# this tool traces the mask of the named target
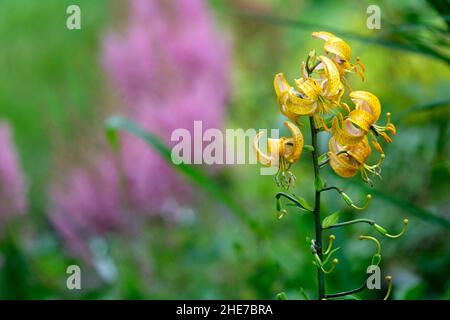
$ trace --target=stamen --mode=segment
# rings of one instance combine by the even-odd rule
[[[358,58],[357,56],[356,60],[356,64],[360,66],[363,72],[365,72],[366,69],[364,64],[362,62],[359,56]]]
[[[340,105],[342,105],[349,114],[350,112],[351,111],[349,106],[344,102]]]
[[[330,133],[331,131],[331,130],[326,124],[323,118],[324,117],[320,117],[321,125],[324,130]]]
[[[391,143],[392,143],[392,139],[384,132],[379,132],[380,136],[382,136],[384,138],[386,142]]]

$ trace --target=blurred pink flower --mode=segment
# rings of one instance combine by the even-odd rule
[[[104,64],[114,83],[126,101],[128,110],[135,116],[139,116],[140,111],[146,112],[151,108],[156,115],[160,113],[171,114],[162,107],[167,106],[167,102],[177,97],[188,96],[181,105],[177,102],[176,110],[195,114],[198,118],[214,126],[220,124],[224,107],[228,96],[229,41],[219,34],[207,9],[205,1],[199,0],[156,1],[134,0],[131,4],[130,25],[123,34],[111,33],[106,36],[104,47]],[[190,102],[191,95],[199,95],[204,98]],[[185,119],[184,114],[178,118]],[[207,112],[199,114],[198,111]]]
[[[52,221],[62,237],[66,240],[69,247],[72,251],[85,258],[89,257],[88,249],[84,241],[93,235],[102,235],[108,232],[125,230],[125,216],[122,204],[123,196],[117,172],[113,162],[106,157],[105,160],[98,161],[96,167],[90,168],[82,168],[75,171],[70,175],[64,185],[59,184],[52,190],[53,202],[53,208]]]
[[[27,208],[27,197],[26,199],[27,189],[26,184],[15,148],[12,140],[10,126],[6,123],[1,123],[0,126],[0,223],[3,225],[8,218],[15,214],[24,214]]]
[[[132,0],[130,4],[130,15],[128,25],[122,33],[109,32],[104,40],[103,63],[113,85],[124,100],[121,112],[149,131],[159,136],[169,145],[172,130],[179,128],[192,129],[194,120],[203,120],[203,128],[221,127],[229,92],[229,43],[217,31],[205,1],[199,0],[160,0],[156,1]],[[126,228],[130,219],[123,215],[137,212],[145,216],[162,214],[167,203],[175,201],[182,203],[187,200],[190,188],[162,158],[146,144],[133,136],[124,133],[116,163],[120,169],[111,166],[111,157],[99,156],[94,170],[82,169],[67,180],[68,189],[54,191],[53,221],[62,236],[69,242],[75,242],[72,248],[83,256],[81,241],[91,234]]]
[[[124,112],[143,127],[149,131],[160,136],[169,144],[172,131],[178,128],[185,128],[192,131],[194,120],[202,120],[204,128],[221,127],[229,91],[228,69],[229,65],[229,41],[225,41],[218,33],[204,1],[198,0],[158,1],[134,0],[131,4],[131,14],[130,25],[123,34],[111,33],[106,36],[104,47],[104,65],[113,82],[125,100]],[[129,137],[123,145],[122,162],[127,179],[132,202],[140,209],[146,208],[151,213],[157,213],[165,198],[169,196],[185,194],[187,188],[173,170],[152,150],[147,147],[135,137]]]

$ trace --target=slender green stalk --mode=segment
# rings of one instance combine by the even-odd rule
[[[315,231],[315,249],[321,261],[323,256],[322,249],[322,229],[320,215],[320,197],[321,193],[320,190],[315,190],[315,201],[313,213],[314,217]],[[314,149],[312,152],[312,158],[314,169],[314,174],[316,180],[319,176],[318,147],[317,138],[317,129],[315,125],[313,117],[310,117],[310,123],[311,133],[312,145]],[[325,296],[325,291],[324,274],[320,267],[318,270],[318,297],[321,301]]]
[[[356,293],[360,292],[366,289],[367,288],[367,284],[365,283],[359,287],[358,288],[347,291],[342,292],[338,293],[330,294],[325,295],[325,298],[333,298],[340,297]]]
[[[360,223],[366,223],[372,225],[376,224],[375,223],[375,221],[368,219],[357,219],[348,221],[340,223],[339,223],[329,226],[323,229],[328,229],[340,227],[353,224]]]
[[[332,190],[336,190],[338,193],[342,193],[342,190],[337,187],[333,186],[329,187],[323,188],[319,191],[322,192],[328,191]]]

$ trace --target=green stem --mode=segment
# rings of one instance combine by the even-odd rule
[[[365,282],[363,285],[355,289],[338,293],[330,294],[325,295],[325,298],[333,298],[340,297],[356,293],[360,292],[366,289],[367,288],[367,284]]]
[[[342,193],[343,191],[337,187],[333,186],[329,187],[323,188],[319,191],[322,192],[331,190],[335,190],[339,193]]]
[[[323,256],[322,249],[322,229],[320,215],[320,197],[321,193],[320,190],[315,190],[315,203],[313,213],[314,217],[315,231],[315,249],[321,261]],[[312,145],[314,149],[312,152],[312,158],[314,169],[314,174],[316,180],[319,176],[318,149],[317,138],[317,129],[315,125],[313,117],[310,117],[310,123],[311,133]],[[325,296],[325,291],[324,274],[320,267],[318,270],[318,297],[321,301]]]
[[[368,219],[357,219],[348,221],[340,223],[339,223],[323,228],[324,229],[328,229],[340,227],[349,225],[359,223],[366,223],[372,225],[376,224],[375,223],[375,221]]]

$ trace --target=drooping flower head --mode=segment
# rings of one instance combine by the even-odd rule
[[[330,55],[333,61],[334,61],[338,68],[342,81],[345,82],[345,72],[357,72],[364,81],[364,74],[365,68],[358,57],[355,64],[350,63],[351,57],[351,47],[342,39],[329,32],[320,31],[322,32],[313,32],[312,35],[314,37],[319,38],[325,41],[324,45],[324,49],[325,53]]]
[[[289,171],[290,166],[297,161],[298,161],[302,153],[304,144],[304,138],[299,128],[294,124],[285,120],[284,125],[288,128],[291,133],[292,137],[282,137],[278,139],[270,138],[267,139],[267,155],[259,148],[259,142],[263,132],[259,132],[256,136],[253,143],[253,147],[257,157],[257,159],[262,165],[267,167],[278,166],[278,170],[277,179],[280,174],[281,176],[281,180],[276,180],[285,187],[289,187],[292,183],[291,179],[296,179]]]
[[[333,119],[333,132],[334,136],[339,143],[343,145],[352,145],[358,143],[369,134],[373,138],[372,141],[377,150],[383,153],[380,145],[376,140],[376,136],[379,135],[383,137],[388,143],[392,142],[392,140],[386,133],[387,130],[393,134],[397,133],[395,127],[390,121],[390,115],[388,112],[387,116],[388,120],[386,126],[380,126],[376,125],[376,121],[378,120],[381,113],[381,105],[378,98],[372,93],[365,91],[354,91],[350,93],[350,97],[356,106],[348,115],[345,120],[340,114],[340,121],[336,118]]]
[[[368,172],[372,173],[378,176],[380,175],[380,166],[385,155],[381,155],[379,162],[374,165],[369,165],[366,163],[371,153],[371,149],[369,145],[367,137],[365,135],[358,143],[350,145],[340,145],[334,136],[329,139],[329,150],[328,155],[331,168],[341,177],[348,178],[355,176],[359,171],[364,181],[371,183],[371,180],[368,175]]]

